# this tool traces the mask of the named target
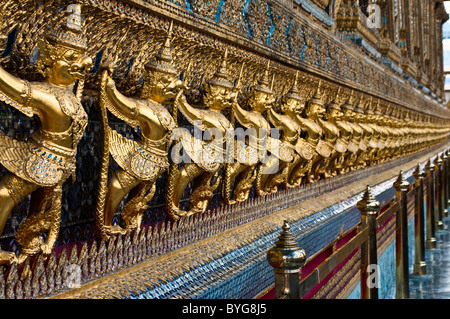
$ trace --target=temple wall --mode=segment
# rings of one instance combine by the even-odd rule
[[[423,61],[416,52],[421,47],[416,25],[411,25],[411,31],[398,32],[399,40],[387,34],[388,24],[372,29],[361,8],[344,1],[296,0],[229,0],[223,1],[107,0],[43,1],[6,1],[0,8],[0,30],[6,37],[1,45],[1,67],[12,75],[32,83],[45,81],[38,64],[40,53],[38,43],[49,29],[61,30],[67,18],[64,9],[73,2],[80,3],[87,53],[94,63],[82,83],[81,103],[88,117],[86,129],[77,146],[75,175],[63,184],[59,229],[55,245],[47,256],[39,253],[28,256],[23,263],[2,266],[0,295],[8,298],[35,297],[74,298],[266,298],[274,282],[272,269],[267,263],[266,254],[276,240],[284,219],[289,219],[292,232],[308,256],[321,255],[343,234],[355,227],[362,220],[356,205],[366,185],[372,185],[378,201],[386,203],[396,196],[391,184],[401,168],[411,183],[412,173],[418,161],[425,162],[431,156],[447,149],[450,112],[444,104],[442,66],[432,53],[439,53],[439,28],[434,28],[434,42],[424,47],[428,53]],[[218,184],[211,192],[204,210],[186,217],[174,218],[168,211],[169,169],[156,179],[154,193],[137,226],[118,236],[102,237],[101,218],[96,210],[100,191],[102,155],[104,144],[101,91],[102,64],[110,57],[117,56],[117,65],[111,76],[119,92],[128,97],[140,97],[145,87],[145,66],[163,48],[171,22],[173,26],[170,46],[173,66],[186,84],[186,101],[199,109],[205,109],[204,86],[220,68],[225,51],[227,76],[233,85],[240,85],[236,101],[246,110],[251,110],[251,91],[265,73],[270,74],[272,96],[277,98],[275,109],[280,112],[279,102],[296,83],[303,106],[311,105],[319,91],[323,105],[327,107],[336,99],[342,106],[346,100],[356,109],[361,104],[363,114],[378,110],[381,119],[392,119],[375,124],[395,129],[404,124],[409,133],[396,133],[399,140],[405,136],[403,146],[392,146],[383,159],[325,178],[320,173],[317,179],[290,189],[278,184],[275,192],[259,197],[255,185],[251,187],[245,200],[229,205],[223,204],[225,166],[217,170]],[[358,268],[360,256],[355,252],[326,281],[307,293],[306,298],[359,298]],[[0,133],[27,144],[42,125],[36,116],[30,117],[13,107],[4,97],[0,99]],[[31,197],[27,196],[18,203],[9,216],[0,237],[0,249],[20,255],[21,249],[16,237],[18,229],[33,213],[30,209]],[[390,298],[395,285],[395,274],[392,270],[395,226],[390,223],[380,233],[380,259],[382,291],[380,297]],[[108,126],[130,141],[140,141],[143,135],[142,128],[109,112],[107,118]],[[170,101],[161,105],[173,115],[177,126],[194,132],[193,122],[177,112]],[[69,289],[67,285],[67,268],[70,264],[80,268],[80,287]],[[187,209],[196,189],[195,183],[190,182],[184,191],[179,209]],[[122,199],[111,222],[118,226],[123,219],[122,212],[132,198],[131,192]],[[425,30],[447,19],[437,3],[432,23]],[[109,155],[108,180],[119,170],[119,164]],[[409,223],[410,250],[413,246],[413,219]],[[6,167],[0,165],[0,179],[8,174]],[[298,138],[306,141],[306,129],[302,128]],[[230,110],[224,110],[223,114],[231,121]],[[327,137],[321,132],[319,139],[326,141]],[[49,235],[45,232],[40,234],[44,241]],[[309,118],[304,111],[299,117]]]

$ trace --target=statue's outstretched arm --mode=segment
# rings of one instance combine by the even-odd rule
[[[34,97],[33,96],[34,91],[31,87],[30,83],[24,80],[22,80],[12,75],[5,70],[0,66],[0,100],[4,101],[7,104],[17,109],[27,116],[31,117],[35,114],[37,110],[30,105],[30,103]]]
[[[178,107],[181,111],[184,116],[190,121],[202,121],[203,119],[203,115],[201,110],[191,106],[186,100],[186,96],[182,95],[177,99],[177,105]]]
[[[280,114],[274,111],[273,108],[270,108],[267,113],[270,121],[277,129],[282,130],[284,129],[285,125],[285,124],[283,121],[283,115]]]
[[[238,121],[240,123],[244,126],[249,126],[247,125],[251,124],[251,121],[249,120],[250,116],[249,112],[241,108],[237,101],[234,101],[232,105],[233,113]]]
[[[302,131],[307,131],[307,130],[306,126],[304,122],[304,118],[301,115],[297,114],[293,117],[295,117],[295,120],[300,127]]]
[[[134,100],[125,96],[116,89],[115,82],[108,75],[104,74],[108,71],[104,71],[103,76],[108,76],[107,81],[102,81],[105,85],[105,91],[108,98],[108,103],[106,103],[108,110],[116,116],[125,121],[135,120],[139,114],[138,103]]]

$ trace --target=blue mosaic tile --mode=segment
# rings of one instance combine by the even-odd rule
[[[348,299],[361,299],[361,287],[360,283],[358,283],[354,290],[353,290],[347,298]]]
[[[229,299],[237,298],[242,299],[253,298],[262,291],[274,283],[273,269],[267,264],[266,257],[267,251],[271,248],[279,235],[279,231],[276,231],[213,261],[173,280],[171,284],[161,285],[132,298],[187,298],[210,299],[224,298]],[[337,237],[342,229],[346,231],[352,228],[360,222],[360,214],[355,205],[361,198],[362,192],[337,204],[298,221],[290,223],[292,233],[298,240],[299,245],[311,256],[320,251]],[[395,257],[395,243],[392,243],[380,258],[380,281],[385,286],[380,295],[384,297],[392,297],[392,286],[395,292]],[[373,188],[373,192],[378,200],[391,200],[395,194],[395,190],[392,194],[392,179]],[[356,287],[350,296],[357,296]],[[414,239],[414,233],[408,232],[410,236]],[[168,289],[173,285],[176,289]]]
[[[395,239],[386,249],[383,254],[379,258],[378,262],[379,268],[379,299],[391,299],[395,298],[396,284],[396,272],[395,243]]]
[[[415,233],[414,226],[415,219],[414,217],[409,220],[408,225],[408,254],[409,272],[412,273],[413,271],[413,267],[415,259],[415,240],[414,231]]]

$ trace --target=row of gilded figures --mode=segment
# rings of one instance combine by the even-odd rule
[[[447,131],[412,114],[394,113],[388,108],[353,97],[341,98],[339,90],[331,102],[325,103],[320,81],[313,96],[307,102],[300,96],[297,73],[292,86],[286,94],[277,98],[270,83],[269,62],[258,82],[248,87],[246,109],[238,103],[244,67],[233,84],[227,69],[227,51],[223,57],[219,69],[202,85],[203,106],[190,105],[185,95],[189,88],[174,65],[172,57],[172,23],[164,42],[154,61],[145,65],[143,89],[139,97],[128,97],[118,91],[112,76],[117,58],[110,56],[102,63],[99,96],[103,136],[100,177],[96,213],[99,232],[102,237],[125,233],[140,226],[143,214],[155,193],[157,179],[167,172],[166,208],[170,218],[177,219],[204,212],[220,184],[223,204],[228,205],[247,200],[253,187],[259,197],[277,191],[279,187],[292,188],[408,154],[442,137]],[[26,144],[0,134],[0,162],[9,172],[0,180],[0,233],[12,209],[25,197],[32,195],[29,215],[17,230],[16,237],[21,254],[0,251],[0,262],[22,262],[27,256],[41,253],[48,254],[53,250],[59,230],[61,210],[62,185],[74,172],[77,145],[87,124],[87,116],[80,102],[85,75],[93,61],[86,55],[87,47],[82,31],[80,5],[69,5],[67,26],[47,35],[39,44],[38,66],[45,78],[44,82],[31,83],[17,78],[0,68],[0,99],[30,117],[35,116],[39,119],[39,129]],[[177,127],[178,113],[201,132],[216,129],[222,140],[199,141],[194,135],[184,132],[175,138],[173,133]],[[139,126],[141,133],[139,140],[128,140],[108,125],[108,111],[134,128]],[[233,138],[230,156],[226,137],[237,126],[256,130],[255,143],[245,139],[240,146]],[[129,199],[122,210],[119,224],[113,224],[113,217],[126,194]],[[194,186],[186,209],[180,203],[188,185]],[[170,156],[182,152],[192,160],[180,163]],[[118,165],[118,169],[110,173],[110,155]],[[273,126],[281,132],[278,139],[271,135]],[[199,143],[202,151],[199,160],[195,145]],[[166,107],[167,103],[172,104],[172,113]],[[264,158],[254,155],[263,152]],[[48,233],[44,242],[43,233]]]

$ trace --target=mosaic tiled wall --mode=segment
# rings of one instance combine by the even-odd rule
[[[161,285],[144,293],[132,296],[132,298],[196,298],[200,299],[213,298],[253,298],[266,288],[273,284],[274,277],[272,268],[268,266],[266,258],[267,251],[271,248],[279,235],[279,231],[267,235],[250,244],[223,256],[207,265],[199,267],[188,276],[176,278],[173,282]],[[358,194],[344,201],[296,222],[290,224],[292,233],[298,240],[299,246],[306,250],[307,256],[311,256],[320,251],[339,236],[339,232],[351,229],[360,222],[360,213],[356,206],[356,202],[360,200],[362,194]],[[384,253],[380,258],[381,277],[380,282],[385,289],[379,294],[389,299],[395,291],[395,242],[388,245]],[[392,186],[395,178],[373,187],[373,192],[377,200],[381,203],[388,203],[395,195],[395,190]],[[179,291],[170,290],[171,286],[192,287],[180,296]],[[359,284],[350,294],[348,298],[356,298],[358,294]],[[404,174],[409,182],[413,181],[412,170]],[[202,282],[210,282],[212,279],[216,283],[212,286],[202,285]],[[411,226],[412,219],[409,223],[409,236],[411,236]],[[199,292],[198,287],[203,287]]]
[[[222,37],[228,36],[230,41],[238,40],[262,54],[270,54],[288,64],[311,71],[349,85],[361,88],[365,92],[372,92],[401,103],[409,101],[408,107],[418,107],[428,105],[422,109],[438,114],[442,111],[435,102],[431,102],[406,85],[398,85],[396,77],[386,74],[367,60],[349,38],[333,36],[313,23],[300,10],[292,9],[292,2],[244,0],[223,1],[219,0],[209,1],[141,1],[148,11],[132,5],[133,1],[122,2],[117,0],[103,1],[82,1],[86,12],[100,13],[107,19],[116,19],[117,23],[125,21],[145,26],[138,31],[149,30],[148,36],[155,36],[155,30],[161,31],[163,25],[160,19],[155,19],[147,12],[157,8],[168,14],[176,13],[192,22],[192,13],[196,14],[199,21]],[[88,240],[94,238],[94,211],[99,170],[99,147],[101,143],[98,104],[93,94],[87,92],[82,100],[90,122],[78,147],[76,181],[65,183],[60,237],[57,244],[61,245],[78,240]],[[7,51],[11,56],[7,69],[17,70],[23,78],[36,77],[35,67],[36,51],[34,47],[36,39],[45,28],[41,27],[32,38],[22,30],[13,29],[11,33],[16,40]],[[34,121],[1,104],[0,117],[0,128],[3,132],[20,140],[26,139],[37,126]],[[12,214],[0,239],[0,244],[6,249],[15,250],[16,245],[12,237],[27,211],[28,201],[25,200]],[[164,177],[158,181],[156,195],[150,204],[151,208],[144,216],[144,223],[158,222],[167,218],[163,207]],[[135,51],[127,51],[125,60],[129,61],[120,86],[140,86],[142,69],[136,68]],[[98,76],[98,65],[102,57],[101,50],[105,44],[92,35],[89,50],[95,61],[95,65],[88,77],[87,88],[95,90],[92,84]],[[309,0],[297,0],[297,4],[327,25],[332,25],[333,17],[326,14]],[[15,13],[18,20],[32,18],[44,25],[46,21],[39,16],[51,15],[44,6],[37,6],[35,11],[25,14],[19,10]],[[110,125],[127,137],[134,140],[140,133],[110,115]],[[210,47],[220,46],[215,38],[204,36],[195,38]],[[213,209],[218,206],[220,185],[208,208]],[[95,32],[96,21],[86,19],[87,29],[92,28],[89,32]],[[190,42],[197,35],[191,31],[184,34]],[[261,56],[246,51],[249,57],[261,60]],[[62,9],[67,3],[58,1],[54,6]],[[184,198],[188,198],[192,190],[188,188]],[[143,60],[150,57],[140,54],[138,58]],[[329,7],[327,12],[334,12],[334,7]],[[242,50],[234,54],[244,54]],[[175,64],[183,64],[176,59]],[[115,161],[111,161],[113,170]],[[131,41],[138,41],[130,36]]]
[[[425,110],[440,115],[442,110],[436,102],[426,99],[407,85],[399,85],[399,81],[391,73],[387,74],[359,53],[351,40],[331,35],[312,23],[302,13],[295,11],[283,1],[234,0],[230,1],[217,0],[173,1],[141,1],[142,7],[149,5],[159,8],[165,7],[168,14],[179,13],[179,18],[191,19],[185,24],[192,23],[192,13],[198,14],[197,18],[208,32],[217,32],[221,41],[206,35],[200,36],[191,29],[183,35],[188,42],[207,47],[210,54],[213,49],[222,48],[224,39],[241,41],[244,49],[232,47],[236,57],[248,56],[259,64],[266,55],[271,55],[279,61],[278,67],[284,71],[295,66],[312,73],[356,88],[414,108],[425,106]],[[182,277],[135,297],[175,297],[178,292],[170,288],[192,285],[191,279],[201,287],[204,280],[217,277],[217,284],[189,294],[189,298],[251,298],[271,284],[273,276],[265,261],[266,252],[272,245],[279,233],[272,233],[247,246],[243,247],[193,271],[188,282]],[[95,94],[87,90],[82,102],[89,118],[89,123],[83,137],[78,146],[76,180],[64,184],[60,234],[57,242],[58,246],[79,241],[92,241],[95,237],[95,218],[94,214],[97,192],[101,138],[98,105]],[[316,214],[292,224],[293,232],[308,255],[313,255],[336,238],[341,230],[347,231],[360,221],[359,212],[353,207],[360,197],[356,196]],[[102,13],[108,19],[114,17],[122,22],[139,24],[153,36],[158,32],[162,34],[164,23],[138,7],[129,5],[140,1],[86,0],[81,2],[90,10]],[[0,103],[0,131],[19,140],[27,140],[36,127],[34,119],[27,118],[5,105]],[[0,244],[4,249],[16,251],[17,245],[13,238],[20,222],[24,220],[29,203],[26,198],[12,213],[0,238]],[[157,181],[157,191],[144,216],[143,224],[154,224],[168,219],[164,208],[165,193],[165,175]],[[32,38],[29,46],[12,48],[12,65],[24,72],[32,70],[34,66],[22,65],[33,61],[36,52],[28,52],[34,43]],[[137,139],[141,133],[110,115],[110,126],[128,138]],[[308,0],[297,0],[296,3],[307,9],[320,20],[329,26],[333,23],[332,17],[326,15]],[[98,75],[98,65],[102,55],[98,53],[86,87],[91,90],[96,89],[92,84]],[[378,192],[377,199],[381,202],[392,199],[392,189],[383,188]],[[208,208],[213,209],[219,206],[220,184]],[[142,79],[138,69],[135,74],[123,76],[124,82],[138,79],[137,87]],[[92,36],[90,49],[100,53],[98,39]],[[127,55],[127,73],[134,67],[132,58]],[[220,273],[220,269],[228,265],[237,272]],[[187,188],[184,198],[188,199],[193,189]],[[17,36],[23,43],[28,41],[22,33]],[[96,21],[87,20],[91,28],[96,25]],[[61,1],[54,4],[62,7],[65,3]],[[0,177],[6,172],[2,167]],[[113,171],[116,164],[111,160]],[[130,55],[136,52],[124,52]],[[120,206],[116,219],[120,213]]]

